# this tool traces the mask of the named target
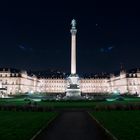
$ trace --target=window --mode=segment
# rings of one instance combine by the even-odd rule
[[[16,80],[16,84],[18,84],[18,80]]]

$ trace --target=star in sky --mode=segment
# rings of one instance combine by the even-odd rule
[[[98,25],[98,23],[96,23],[96,28]]]

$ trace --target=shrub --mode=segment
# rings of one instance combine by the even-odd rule
[[[105,111],[118,110],[140,110],[140,103],[136,103],[138,104],[117,104],[103,105],[96,105],[94,109],[96,110],[94,111],[100,111],[107,110]]]

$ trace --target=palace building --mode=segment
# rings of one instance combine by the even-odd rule
[[[62,94],[66,92],[67,84],[67,78],[42,78],[32,74],[30,74],[27,72],[14,69],[2,68],[4,69],[0,69],[0,92],[5,93],[8,95],[22,94],[27,93],[51,93],[49,94],[58,93],[62,93]],[[80,83],[79,81],[81,93],[92,94],[100,94],[107,93],[109,94],[114,92],[118,92],[121,94],[129,93],[130,94],[140,94],[140,73],[139,69],[135,69],[127,72],[126,71],[122,71],[118,74],[111,74],[107,76],[102,76],[96,75],[92,77],[88,78],[80,78]]]
[[[26,71],[22,71],[14,69],[9,69],[5,68],[7,69],[2,68],[4,69],[0,69],[0,78],[1,88],[6,89],[6,93],[10,95],[12,94],[21,93],[31,92],[35,92],[39,90],[40,82],[38,78],[34,75],[28,75]]]

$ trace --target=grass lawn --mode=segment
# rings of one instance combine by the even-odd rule
[[[127,98],[123,101],[115,101],[111,102],[105,101],[87,101],[89,100],[85,101],[45,101],[37,102],[37,105],[42,106],[46,106],[56,108],[70,108],[74,107],[81,108],[93,108],[97,105],[102,105],[117,104],[127,104],[136,103],[140,103],[140,98]],[[13,98],[9,99],[0,99],[0,105],[25,105],[29,103],[29,101],[24,101],[24,98]]]
[[[117,140],[140,140],[140,111],[100,111],[98,112],[92,112],[91,114],[106,128],[116,137],[119,139]]]
[[[4,111],[0,111],[0,140],[28,140],[41,128],[51,120],[51,119],[57,115],[56,113],[52,112],[20,112]]]

